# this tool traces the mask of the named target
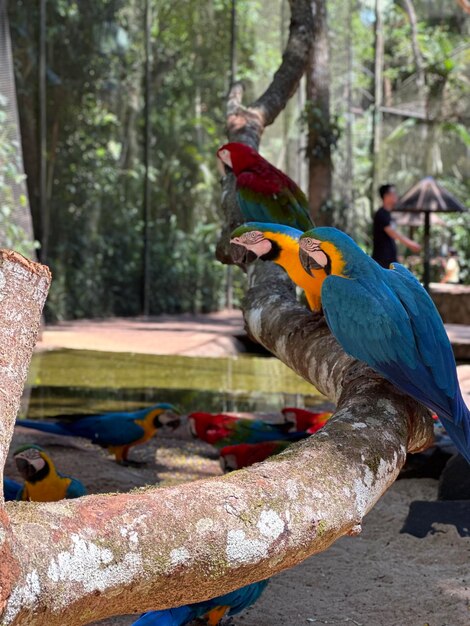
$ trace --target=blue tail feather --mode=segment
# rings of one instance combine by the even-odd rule
[[[41,431],[61,435],[72,436],[73,434],[66,426],[56,422],[46,422],[38,420],[22,419],[16,419],[16,425]]]
[[[198,617],[192,610],[190,606],[186,605],[181,607],[158,611],[153,611],[143,614],[132,626],[182,626],[197,618]]]

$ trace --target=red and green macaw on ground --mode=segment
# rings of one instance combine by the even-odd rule
[[[309,435],[304,432],[291,432],[293,424],[289,423],[272,424],[259,419],[251,419],[222,414],[214,414],[202,412],[195,412],[188,415],[188,421],[191,434],[196,438],[200,439],[218,448],[243,443],[257,443],[282,440],[290,442],[297,441]]]
[[[323,427],[332,415],[332,412],[315,412],[307,409],[294,407],[284,407],[281,411],[287,422],[292,422],[294,431],[304,431],[309,434],[313,434]]]
[[[220,451],[219,463],[222,469],[225,473],[237,470],[265,460],[269,457],[280,453],[293,443],[290,441],[271,441],[251,444],[240,444],[223,447]]]

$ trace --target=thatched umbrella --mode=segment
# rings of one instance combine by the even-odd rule
[[[465,212],[466,208],[449,192],[435,181],[432,176],[424,178],[414,185],[404,194],[400,197],[397,206],[394,210],[399,212],[418,213],[424,213],[424,271],[423,282],[426,289],[429,289],[430,273],[430,232],[431,216],[440,213]]]

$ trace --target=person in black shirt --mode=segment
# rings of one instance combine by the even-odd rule
[[[397,253],[396,240],[400,241],[413,252],[417,253],[421,250],[421,246],[417,243],[398,232],[395,227],[391,213],[396,205],[398,197],[394,185],[390,184],[385,184],[380,187],[379,192],[382,202],[382,207],[374,214],[373,229],[373,247],[372,258],[383,267],[388,268],[390,264],[397,261]]]

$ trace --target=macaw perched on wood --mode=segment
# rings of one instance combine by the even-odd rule
[[[291,422],[293,425],[293,430],[298,431],[305,431],[310,434],[313,434],[323,427],[332,415],[332,412],[316,412],[301,408],[293,407],[284,407],[281,411],[287,422]]]
[[[463,400],[458,381],[453,351],[440,316],[431,298],[411,272],[398,263],[391,264],[390,269],[384,269],[362,251],[348,235],[332,227],[320,227],[305,233],[300,239],[300,258],[307,273],[317,273],[318,269],[324,269],[327,276],[322,283],[321,299],[326,321],[332,333],[347,353],[366,363],[394,385],[436,413],[461,454],[470,462],[470,413]]]
[[[256,443],[282,440],[291,442],[299,440],[309,435],[303,432],[288,432],[293,428],[291,423],[272,424],[258,419],[250,419],[220,414],[215,414],[200,412],[195,412],[188,415],[188,421],[191,434],[196,438],[200,439],[218,448],[243,443]]]
[[[322,281],[325,276],[324,270],[320,268],[312,275],[305,272],[299,259],[299,241],[302,231],[280,224],[274,224],[254,222],[250,222],[240,226],[232,232],[230,241],[231,245],[231,254],[234,261],[246,263],[253,261],[258,258],[264,261],[273,261],[284,269],[295,284],[304,290],[307,301],[311,309],[317,312],[321,310],[321,303],[320,292]]]
[[[15,451],[14,458],[17,468],[25,482],[24,486],[17,494],[16,499],[21,500],[43,502],[51,502],[84,496],[87,492],[83,484],[77,479],[59,473],[50,457],[41,447],[34,445],[25,445]]]
[[[269,457],[278,454],[287,448],[293,442],[289,441],[272,441],[252,444],[240,444],[223,447],[220,451],[219,463],[224,473],[234,471],[254,464],[265,460]]]
[[[227,169],[232,170],[236,178],[237,199],[245,220],[251,221],[283,224],[304,231],[311,229],[314,225],[310,213],[307,199],[305,195],[295,182],[261,156],[257,151],[242,143],[227,143],[217,151],[217,156]]]
[[[22,489],[22,485],[14,480],[4,477],[3,482],[3,489],[4,497],[5,501],[11,501],[16,500],[19,493]]]
[[[217,626],[225,615],[231,616],[237,614],[253,605],[259,598],[268,584],[269,579],[250,584],[231,592],[209,600],[176,608],[150,612],[143,614],[132,626],[183,626],[197,619],[203,619],[208,626]]]
[[[129,450],[134,446],[145,442],[152,438],[160,427],[168,426],[174,429],[180,425],[179,411],[172,405],[167,403],[159,403],[135,412],[116,412],[97,415],[62,415],[56,416],[57,422],[22,419],[16,421],[17,425],[59,435],[82,437],[89,440],[93,443],[105,448],[115,455],[116,463],[138,465],[138,462],[128,460]]]

